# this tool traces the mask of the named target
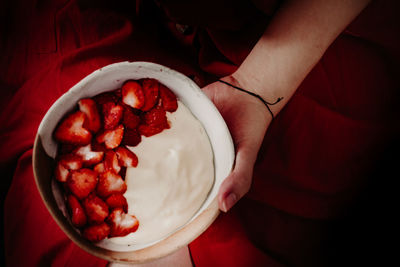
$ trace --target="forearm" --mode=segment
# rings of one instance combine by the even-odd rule
[[[232,75],[239,85],[258,94],[267,101],[272,102],[279,97],[283,97],[283,101],[276,105],[270,107],[274,114],[278,113],[283,106],[290,98],[303,80],[319,60],[332,42],[363,9],[368,4],[369,0],[294,0],[286,2],[277,13],[256,45],[237,71]]]

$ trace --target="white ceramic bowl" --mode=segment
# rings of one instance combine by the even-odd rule
[[[164,66],[148,62],[122,62],[109,65],[94,72],[83,79],[62,96],[53,104],[44,117],[38,129],[34,146],[33,164],[36,183],[46,206],[55,220],[64,232],[79,246],[90,253],[110,261],[141,263],[165,256],[188,244],[203,232],[214,221],[218,214],[217,194],[222,181],[230,174],[234,161],[234,148],[230,133],[222,117],[214,105],[193,81],[184,75]],[[155,243],[139,247],[123,245],[115,246],[111,249],[107,246],[94,244],[84,239],[69,222],[63,199],[62,194],[53,178],[54,159],[57,151],[57,144],[52,135],[57,124],[64,115],[75,107],[78,100],[87,97],[91,97],[106,91],[110,91],[121,87],[124,81],[131,79],[137,80],[144,78],[155,78],[172,90],[181,102],[187,106],[193,114],[202,124],[208,135],[214,154],[215,179],[214,184],[207,198],[200,209],[188,223],[179,227],[177,231]]]

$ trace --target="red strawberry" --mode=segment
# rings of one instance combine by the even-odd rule
[[[102,93],[93,97],[93,100],[97,103],[99,107],[102,107],[104,103],[105,104],[109,102],[116,103],[118,103],[119,102],[120,96],[119,96],[113,92],[106,92]]]
[[[99,174],[103,173],[105,171],[105,167],[103,162],[102,162],[100,163],[99,163],[93,167],[93,170]]]
[[[110,231],[110,227],[105,223],[101,223],[101,224],[89,226],[84,229],[83,232],[83,236],[88,240],[92,242],[98,242],[104,239],[109,235]]]
[[[139,222],[135,216],[128,214],[127,214],[120,208],[115,208],[107,219],[107,221],[110,226],[111,227],[109,236],[111,237],[124,236],[137,230],[139,226]]]
[[[125,129],[123,140],[122,139],[122,144],[129,146],[135,146],[141,142],[141,136],[137,129]]]
[[[67,181],[67,185],[69,189],[78,199],[82,199],[89,195],[96,187],[97,182],[98,178],[98,174],[94,171],[89,169],[83,168],[83,169],[72,171],[70,176]]]
[[[140,122],[140,117],[133,112],[132,109],[125,105],[124,110],[122,124],[124,125],[126,129],[136,129]]]
[[[79,104],[79,108],[86,116],[85,121],[83,125],[83,127],[87,129],[93,133],[95,133],[99,131],[101,126],[100,117],[99,111],[98,111],[96,103],[93,99],[87,98],[85,99],[81,99],[78,104]]]
[[[133,108],[140,109],[144,104],[144,100],[145,102],[143,91],[141,85],[135,81],[127,81],[122,87],[122,102],[127,105]]]
[[[169,128],[165,110],[161,107],[158,106],[154,108],[145,113],[142,118],[142,124],[143,124],[154,127]]]
[[[88,216],[88,220],[91,224],[98,223],[96,224],[103,222],[108,215],[109,213],[109,208],[105,202],[94,194],[90,194],[83,202],[83,206],[86,212],[87,218]]]
[[[174,93],[168,88],[162,84],[160,84],[160,101],[165,111],[173,112],[177,110],[178,106],[177,99]]]
[[[159,133],[163,131],[165,129],[161,127],[154,127],[147,125],[140,125],[139,128],[139,133],[144,136],[149,137]]]
[[[83,145],[90,143],[92,135],[87,129],[83,128],[83,124],[85,120],[85,115],[82,111],[78,111],[71,114],[66,117],[62,121],[58,126],[55,131],[54,136],[57,141],[64,143]]]
[[[71,154],[67,154],[62,156],[58,159],[57,164],[55,170],[55,177],[58,181],[62,182],[66,182],[71,170],[77,170],[81,168],[82,168],[83,163],[80,157]]]
[[[112,171],[116,173],[119,173],[121,169],[118,158],[117,154],[112,150],[108,150],[105,155],[104,166],[104,170],[108,170]]]
[[[67,198],[67,201],[68,205],[71,215],[71,221],[74,226],[78,227],[82,227],[86,224],[87,220],[87,218],[84,210],[77,198],[73,195],[69,195]]]
[[[73,152],[82,159],[83,163],[85,166],[89,166],[93,165],[102,161],[104,154],[104,152],[98,152],[92,151],[91,144],[88,144],[88,145],[78,148]]]
[[[112,194],[118,193],[122,194],[126,192],[127,187],[121,176],[120,176],[112,171],[106,171],[99,175],[99,181],[97,187],[97,192],[99,196],[103,197],[107,197]]]
[[[115,151],[118,157],[119,164],[120,166],[129,167],[136,167],[138,163],[138,159],[136,155],[130,150],[124,147],[119,146]]]
[[[143,118],[142,123],[139,127],[139,133],[147,137],[154,135],[161,132],[165,129],[169,129],[169,125],[167,119],[165,110],[162,107],[158,106],[149,111],[143,115],[142,120]]]
[[[122,118],[123,114],[123,108],[121,105],[115,104],[112,102],[108,102],[104,104],[103,104],[102,108],[103,114],[104,128],[105,130],[109,130],[113,129],[118,125]]]
[[[143,79],[142,82],[142,86],[144,94],[144,100],[145,98],[144,104],[141,110],[146,111],[147,111],[154,107],[158,100],[159,92],[159,84],[157,80],[153,79]]]
[[[128,208],[128,204],[126,198],[121,194],[112,194],[106,199],[106,203],[109,207],[110,209],[121,208],[122,208],[124,212],[127,212]]]
[[[99,143],[104,143],[106,148],[109,149],[113,149],[119,146],[123,138],[124,134],[124,127],[123,125],[119,125],[119,126],[112,130],[107,130],[102,133],[96,137],[96,141]]]

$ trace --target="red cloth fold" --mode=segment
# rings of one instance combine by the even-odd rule
[[[251,191],[230,213],[221,215],[211,227],[190,245],[195,266],[279,266],[287,264],[318,265],[324,260],[317,256],[328,230],[326,222],[343,214],[362,189],[367,176],[375,168],[374,162],[394,132],[391,125],[398,87],[399,53],[399,26],[394,23],[397,16],[395,9],[383,2],[377,1],[370,5],[331,46],[322,59],[307,77],[288,104],[271,124],[258,157]],[[58,227],[44,206],[34,183],[31,160],[34,137],[40,121],[53,102],[72,86],[91,72],[106,65],[121,61],[151,61],[166,65],[194,78],[201,85],[214,77],[228,74],[235,70],[251,48],[260,32],[243,32],[234,39],[232,33],[219,29],[196,31],[196,37],[191,39],[196,49],[187,44],[182,44],[159,25],[163,21],[135,14],[136,3],[121,3],[119,8],[101,1],[94,7],[84,2],[68,1],[43,2],[39,1],[17,1],[7,5],[10,20],[15,22],[3,43],[3,56],[0,61],[2,94],[9,97],[3,102],[0,118],[0,161],[3,166],[17,163],[7,195],[4,214],[6,259],[9,266],[34,266],[43,265],[66,266],[104,266],[106,262],[86,253],[72,243]],[[235,39],[248,41],[231,45]],[[145,6],[146,13],[152,9]]]

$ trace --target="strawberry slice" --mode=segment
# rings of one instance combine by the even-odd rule
[[[85,114],[80,111],[75,112],[69,115],[64,119],[63,119],[54,132],[54,136],[56,140],[62,143],[66,143],[80,145],[84,145],[90,143],[92,136],[92,134],[86,129],[83,126],[85,119]]]
[[[129,167],[136,167],[138,164],[138,157],[130,150],[124,147],[119,146],[115,151],[118,157],[119,164],[120,166]]]
[[[106,148],[109,149],[113,149],[119,146],[123,138],[124,134],[124,127],[123,125],[119,125],[119,126],[112,130],[107,130],[100,134],[96,137],[96,141],[99,143],[104,143]]]
[[[93,97],[93,99],[97,104],[100,107],[104,106],[102,105],[107,103],[109,103],[107,102],[118,103],[120,100],[120,95],[119,97],[116,93],[115,95],[115,91],[111,92],[105,92],[97,95]]]
[[[90,166],[98,163],[102,161],[104,154],[104,152],[100,151],[92,151],[91,144],[77,148],[74,152],[74,153],[82,159],[84,165],[86,166]]]
[[[66,182],[70,174],[71,169],[72,170],[77,170],[81,168],[82,168],[83,163],[80,157],[72,154],[65,154],[67,155],[62,155],[57,162],[55,170],[55,177],[58,181],[62,182]]]
[[[103,223],[86,227],[83,231],[83,236],[88,240],[92,242],[98,242],[104,239],[108,236],[110,232],[110,228],[107,224],[103,222]]]
[[[106,199],[106,203],[109,207],[110,209],[121,208],[122,208],[124,212],[127,212],[128,208],[128,204],[126,198],[121,194],[112,194]]]
[[[101,124],[99,111],[98,111],[96,102],[92,99],[88,98],[84,99],[82,99],[78,102],[80,111],[82,111],[85,115],[85,121],[83,125],[83,127],[94,133],[98,132],[100,130]]]
[[[109,208],[105,202],[100,198],[94,194],[90,194],[83,202],[83,206],[86,212],[88,219],[88,220],[91,224],[98,223],[96,224],[103,222],[108,215],[109,213]]]
[[[142,86],[144,94],[144,104],[141,110],[146,111],[147,111],[154,107],[158,100],[159,92],[159,84],[157,80],[148,78],[149,79],[143,79],[142,82]]]
[[[127,105],[133,108],[139,109],[143,107],[145,99],[144,98],[143,90],[141,86],[138,82],[134,81],[127,81],[122,87],[122,102]]]
[[[107,221],[110,226],[110,232],[109,236],[111,237],[124,236],[137,230],[139,226],[139,222],[135,216],[125,213],[122,208],[117,208],[112,211],[110,215],[107,219]]]
[[[139,128],[139,133],[144,136],[149,137],[159,133],[163,131],[165,129],[161,127],[156,127],[145,125],[140,125]]]
[[[84,168],[75,171],[71,171],[71,174],[67,181],[67,185],[69,189],[78,199],[82,199],[88,196],[96,187],[98,178],[98,174],[94,171],[89,169]]]
[[[142,118],[142,124],[143,124],[154,127],[158,127],[169,128],[169,125],[167,119],[165,110],[162,107],[158,106],[154,108],[145,113]]]
[[[164,109],[165,110],[169,112],[173,112],[177,110],[178,106],[177,99],[174,93],[168,88],[162,84],[160,84],[160,100],[161,104]]]
[[[103,173],[105,171],[105,167],[103,162],[101,162],[97,164],[93,167],[93,170],[99,174]]]
[[[116,173],[119,173],[121,169],[118,158],[117,154],[112,150],[108,150],[105,155],[104,166],[104,170],[108,170],[112,171]]]
[[[108,170],[99,175],[99,181],[97,187],[97,192],[99,196],[104,197],[104,198],[109,196],[112,194],[118,193],[122,194],[126,192],[127,187],[121,176],[112,171]]]
[[[126,129],[136,129],[140,122],[140,117],[134,113],[130,107],[126,106],[125,105],[122,122]]]
[[[149,111],[143,115],[142,119],[142,123],[139,127],[138,129],[140,134],[141,134],[147,137],[154,135],[161,132],[165,129],[166,129],[170,128],[168,122],[165,111],[162,107],[158,106]]]
[[[102,105],[104,128],[105,130],[109,130],[113,129],[118,125],[122,118],[123,114],[123,107],[120,105],[116,104],[112,102],[108,102]]]
[[[134,146],[138,145],[141,141],[141,135],[138,130],[134,129],[125,129],[124,136],[122,142],[122,144],[129,146]]]
[[[67,201],[69,209],[71,216],[71,221],[73,225],[79,228],[84,226],[87,222],[87,218],[84,210],[77,198],[73,195],[69,195],[67,198]]]

